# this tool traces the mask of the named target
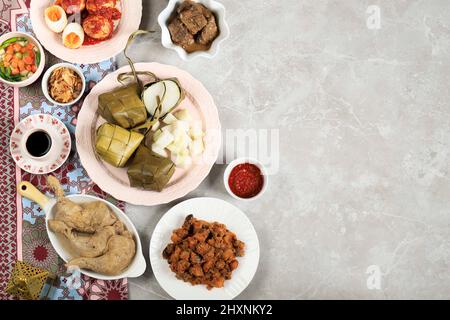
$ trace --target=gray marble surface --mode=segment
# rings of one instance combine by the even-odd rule
[[[450,298],[450,2],[446,0],[224,0],[231,34],[215,60],[200,59],[189,62],[182,62],[175,53],[161,46],[156,18],[167,2],[163,0],[145,0],[142,28],[158,30],[151,40],[142,41],[134,46],[133,58],[137,61],[155,61],[179,66],[201,80],[216,100],[223,128],[258,128],[279,130],[279,171],[270,178],[269,190],[259,201],[250,204],[236,201],[226,194],[222,181],[224,165],[216,165],[201,186],[186,197],[207,196],[222,198],[238,206],[249,216],[259,235],[261,250],[259,270],[251,283],[238,299],[355,299]],[[157,222],[172,204],[153,207],[129,206],[128,213],[140,231],[147,260],[150,236]],[[160,288],[149,267],[142,277],[130,280],[131,299],[169,299],[168,295]],[[376,11],[366,10],[371,5],[379,5],[381,24],[377,30]],[[120,65],[127,63],[120,57]]]

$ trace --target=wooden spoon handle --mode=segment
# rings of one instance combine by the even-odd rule
[[[20,195],[33,201],[40,205],[44,210],[50,201],[51,200],[38,190],[35,186],[28,182],[24,181],[17,186],[18,191]]]

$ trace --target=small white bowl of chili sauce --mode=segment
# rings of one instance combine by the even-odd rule
[[[246,158],[240,158],[231,162],[227,167],[224,174],[224,184],[227,191],[234,198],[245,201],[254,200],[262,196],[267,188],[268,178],[265,168],[260,162],[254,159]]]

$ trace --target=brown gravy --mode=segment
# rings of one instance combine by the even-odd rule
[[[170,20],[169,19],[168,27],[172,41],[183,48],[188,53],[199,51],[206,51],[210,49],[212,43],[218,36],[220,32],[217,23],[217,18],[214,13],[203,5],[189,0],[185,0],[175,9]]]
[[[205,45],[194,42],[192,45],[185,46],[184,45],[183,50],[184,48],[187,53],[192,53],[198,51],[205,51],[209,50],[212,44],[212,42],[208,43],[210,44]]]

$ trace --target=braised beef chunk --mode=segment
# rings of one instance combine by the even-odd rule
[[[206,45],[211,42],[216,38],[218,34],[218,30],[214,15],[211,15],[206,25],[202,30],[197,40],[200,44]]]
[[[193,35],[189,33],[188,29],[186,27],[181,21],[180,19],[176,18],[169,24],[168,28],[171,35],[173,41],[183,47],[186,47],[194,44],[194,39]]]
[[[179,13],[179,18],[187,28],[191,34],[195,35],[205,27],[207,23],[207,20],[203,14],[203,9],[202,11],[201,5],[193,5]]]
[[[177,8],[176,12],[179,14],[183,11],[189,9],[196,4],[196,3],[190,0],[186,0],[182,2],[181,2]]]
[[[205,17],[207,20],[211,17],[214,16],[212,12],[203,5],[199,4],[197,4],[202,12],[202,13]]]
[[[207,8],[201,4],[189,0],[185,0],[179,5],[176,11],[177,15],[168,25],[173,42],[181,46],[188,52],[192,52],[202,50],[208,50],[212,42],[218,36],[219,32],[214,14]]]
[[[188,229],[189,229],[192,224],[194,220],[194,218],[192,214],[191,214],[187,216],[186,216],[183,226],[183,228]]]
[[[172,254],[175,250],[175,246],[174,244],[171,244],[167,245],[163,252],[163,257],[166,259],[168,259]]]

